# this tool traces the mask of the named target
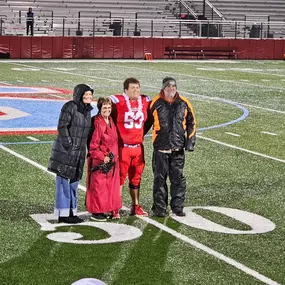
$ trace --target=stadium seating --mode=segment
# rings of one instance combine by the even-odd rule
[[[241,21],[250,21],[249,25],[238,24],[238,33],[242,33],[242,37],[250,37],[252,25],[256,25],[256,23],[264,22],[265,23],[270,21],[270,30],[267,30],[267,24],[263,29],[263,35],[261,31],[257,37],[283,37],[285,34],[284,19],[285,21],[285,0],[279,0],[262,1],[256,0],[210,0],[210,2],[217,11],[220,12],[221,17],[206,5],[205,14],[208,20],[214,20]],[[198,14],[203,14],[203,0],[191,0],[193,1],[187,1]],[[233,37],[234,25],[223,25],[223,36],[228,37]]]
[[[8,0],[0,0],[0,4],[1,14],[6,24],[11,26],[18,21],[24,29],[25,23],[24,17],[29,7],[32,7],[35,14],[35,35],[51,34],[60,35],[70,35],[81,34],[86,36],[99,35],[108,35],[113,34],[113,29],[110,29],[111,22],[120,20],[122,24],[121,34],[128,36],[134,35],[149,36],[178,36],[179,24],[168,23],[168,20],[177,20],[168,8],[167,1],[161,0],[156,0],[152,1],[148,0],[138,0],[134,1],[130,0],[112,1],[94,0],[90,1],[86,0],[68,0],[64,1],[50,0],[28,0],[24,1]],[[190,36],[194,33],[186,27],[183,31],[183,36]],[[77,20],[80,12],[80,21]],[[21,17],[20,21],[16,18]],[[62,18],[64,18],[64,24]]]

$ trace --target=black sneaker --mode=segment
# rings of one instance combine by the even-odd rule
[[[76,224],[84,222],[84,220],[77,216],[71,216],[73,217],[69,217],[69,218],[71,222],[71,223]]]
[[[58,220],[59,223],[63,223],[74,224],[83,223],[81,222],[85,221],[77,216],[71,216],[67,217],[59,217]]]
[[[153,216],[156,217],[166,217],[166,213],[164,212],[153,211]]]
[[[174,214],[177,216],[182,217],[186,216],[186,213],[182,211],[184,210],[175,210],[177,211],[173,211],[173,215]]]
[[[63,217],[59,216],[58,221],[60,223],[70,223],[70,217]]]
[[[90,217],[92,220],[99,221],[106,221],[107,220],[106,216],[102,213],[98,213],[100,214],[92,214],[92,216]]]

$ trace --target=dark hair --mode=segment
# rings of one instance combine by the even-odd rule
[[[140,81],[137,79],[133,77],[129,77],[131,78],[128,78],[124,81],[123,86],[124,90],[128,90],[129,88],[129,84],[136,84],[140,85]]]
[[[110,98],[109,97],[105,98],[104,97],[100,97],[97,102],[97,107],[99,111],[98,113],[102,112],[101,111],[102,105],[107,104],[113,105],[112,104],[112,102]]]

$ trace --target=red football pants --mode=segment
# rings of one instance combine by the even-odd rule
[[[138,146],[136,147],[119,147],[120,170],[120,185],[123,185],[128,174],[128,176],[130,189],[139,189],[141,177],[144,169],[145,164],[144,157],[144,153],[143,146]]]

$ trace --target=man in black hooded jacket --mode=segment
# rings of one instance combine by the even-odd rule
[[[81,223],[83,220],[77,216],[77,209],[78,189],[79,181],[82,177],[85,160],[87,141],[88,136],[91,125],[91,112],[92,108],[91,104],[93,93],[93,89],[89,86],[85,84],[79,84],[74,89],[73,96],[73,100],[66,103],[62,107],[58,123],[58,135],[53,145],[51,155],[48,166],[48,170],[57,174],[56,179],[56,184],[55,205],[54,212],[58,219],[59,222],[72,223]]]

